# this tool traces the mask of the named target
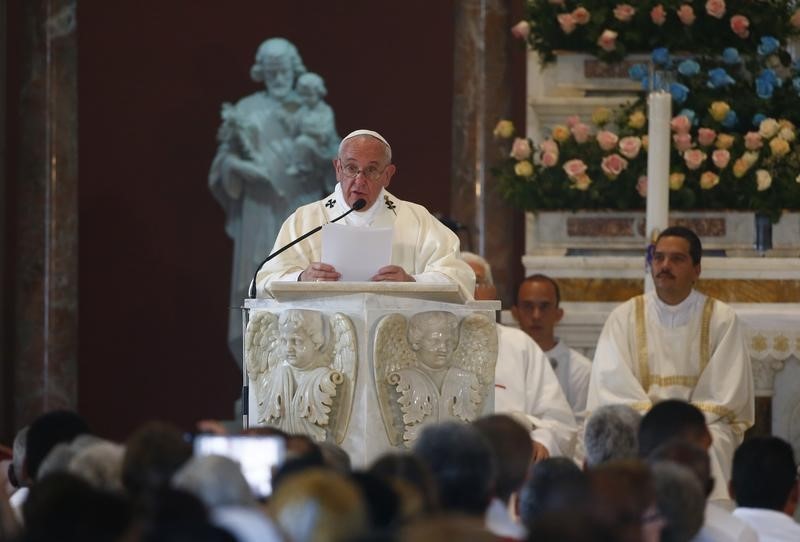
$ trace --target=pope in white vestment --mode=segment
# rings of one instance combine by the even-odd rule
[[[673,232],[684,228],[667,228],[657,240],[653,269],[656,290],[625,302],[611,313],[600,336],[594,358],[587,405],[589,411],[606,404],[626,404],[643,413],[659,400],[680,399],[691,403],[704,413],[713,441],[709,452],[716,485],[709,499],[728,500],[727,482],[730,478],[733,453],[742,440],[744,433],[754,422],[753,376],[747,348],[735,313],[730,306],[699,293],[691,287],[700,272],[699,241],[692,232],[698,248],[694,264],[689,260],[688,241]]]
[[[550,456],[570,456],[573,452],[574,443],[577,427],[574,416],[548,359],[534,341],[524,331],[498,324],[498,354],[495,377],[495,412],[513,414],[516,419],[526,425],[531,432],[532,439],[545,447]]]
[[[383,138],[374,132],[359,130],[345,137],[335,164],[339,181],[334,192],[323,200],[300,207],[282,225],[273,250],[277,250],[315,227],[329,222],[350,209],[357,199],[362,198],[368,203],[363,210],[351,213],[337,223],[353,226],[393,228],[391,266],[378,270],[372,280],[398,280],[425,282],[452,282],[458,284],[464,296],[471,300],[474,288],[474,275],[470,267],[459,257],[459,238],[420,205],[398,199],[385,189],[394,170],[393,164],[380,164],[384,147],[391,162],[391,151]],[[257,274],[256,281],[258,296],[268,295],[270,281],[313,280],[338,280],[338,275],[332,267],[321,263],[322,253],[321,235],[314,235],[295,245],[264,265]]]

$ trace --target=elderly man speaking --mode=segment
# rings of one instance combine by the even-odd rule
[[[474,275],[470,267],[459,258],[459,239],[422,206],[398,199],[386,190],[395,172],[390,145],[379,133],[369,130],[356,130],[345,137],[340,144],[338,156],[333,162],[338,182],[334,193],[321,201],[300,207],[283,224],[276,240],[274,251],[284,246],[315,227],[329,222],[353,208],[357,209],[341,220],[347,225],[366,227],[393,227],[393,234],[391,264],[376,270],[371,281],[387,281],[452,282],[458,284],[463,294],[470,299],[474,288]],[[257,273],[256,284],[259,296],[267,295],[271,281],[338,281],[341,274],[331,265],[321,261],[322,245],[320,236],[313,236],[298,243],[263,266]],[[364,199],[365,205],[355,203]]]

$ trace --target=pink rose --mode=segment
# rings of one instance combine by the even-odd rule
[[[572,12],[572,16],[576,23],[582,25],[587,24],[590,20],[590,12],[585,8],[581,6],[577,8]]]
[[[579,122],[571,127],[571,132],[576,142],[581,144],[587,142],[589,138],[590,134],[590,128],[588,125],[581,122]]]
[[[581,122],[580,117],[577,115],[572,115],[567,117],[566,122],[567,127],[571,128],[575,125]]]
[[[618,36],[618,33],[614,31],[606,29],[602,33],[598,39],[597,43],[600,48],[608,52],[613,51],[616,47],[616,40]]]
[[[641,197],[646,198],[647,196],[647,180],[648,180],[646,175],[641,175],[637,181],[636,189]]]
[[[696,17],[693,9],[691,5],[686,4],[682,4],[677,11],[678,18],[684,25],[688,26],[694,23]]]
[[[559,157],[559,153],[546,151],[542,155],[541,162],[544,167],[552,167],[558,164]]]
[[[712,17],[719,19],[723,17],[726,11],[726,5],[724,0],[708,0],[705,6],[706,12]]]
[[[758,132],[748,132],[745,136],[745,148],[752,151],[760,149],[763,145],[763,140],[761,136]]]
[[[558,14],[557,17],[558,22],[562,30],[565,34],[569,34],[573,32],[576,26],[576,22],[574,18],[571,14]]]
[[[795,28],[800,28],[800,9],[797,9],[793,14],[790,19],[790,24]]]
[[[559,149],[558,145],[553,139],[547,139],[540,143],[540,147],[541,151],[545,152],[549,152],[557,154],[559,153]]]
[[[684,152],[684,160],[687,166],[691,170],[697,170],[703,163],[706,160],[707,156],[703,151],[696,149],[692,149]]]
[[[730,155],[729,151],[722,149],[718,149],[712,152],[712,160],[715,166],[720,170],[726,168],[730,160]]]
[[[639,153],[643,144],[639,137],[629,136],[621,139],[619,143],[620,152],[628,159],[634,159]]]
[[[622,22],[629,22],[633,17],[636,11],[634,7],[629,4],[619,4],[614,8],[613,12],[616,19]]]
[[[532,150],[529,139],[520,138],[516,138],[513,143],[511,151],[510,156],[519,161],[529,159],[532,153]]]
[[[707,128],[700,128],[698,131],[698,136],[697,138],[700,145],[705,146],[709,146],[713,144],[716,138],[716,133],[714,130]]]
[[[691,127],[691,121],[687,116],[683,115],[679,115],[670,120],[670,125],[673,131],[679,134],[688,133]]]
[[[515,25],[511,28],[511,32],[512,36],[518,39],[527,39],[530,33],[531,27],[529,21],[521,20]]]
[[[681,133],[679,134],[673,134],[673,140],[677,151],[682,152],[688,150],[692,147],[692,142],[690,133]]]
[[[615,148],[619,140],[618,136],[614,133],[606,130],[603,130],[598,133],[596,137],[598,143],[601,148],[605,151],[610,151]]]
[[[652,21],[655,25],[659,26],[663,25],[666,21],[666,11],[662,4],[658,4],[651,10],[650,15]]]
[[[749,36],[749,28],[750,22],[745,16],[739,15],[734,15],[730,20],[730,25],[733,32],[740,38],[745,39]]]
[[[628,162],[619,155],[615,153],[603,158],[601,164],[601,168],[607,177],[612,180],[616,179],[623,170],[627,168]]]
[[[568,177],[573,178],[585,174],[587,169],[587,165],[583,161],[579,159],[573,159],[566,162],[563,166],[563,168]]]

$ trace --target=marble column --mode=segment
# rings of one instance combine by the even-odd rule
[[[502,158],[503,154],[492,133],[497,121],[503,118],[516,118],[515,125],[524,131],[524,99],[519,100],[523,107],[514,107],[515,88],[521,87],[524,94],[525,60],[525,45],[511,37],[510,29],[522,13],[522,4],[514,0],[462,0],[454,3],[455,37],[454,60],[453,147],[451,190],[451,212],[454,218],[469,228],[471,243],[470,250],[483,256],[490,262],[498,292],[506,307],[512,299],[512,286],[521,276],[522,215],[502,199],[490,171],[491,166]]]
[[[15,428],[27,423],[40,413],[57,408],[75,408],[77,403],[78,199],[77,61],[76,0],[31,0],[20,3],[14,24],[19,24],[19,101],[8,112],[15,115],[18,132],[6,134],[17,146],[16,169],[7,181],[15,200],[11,227],[15,238],[6,249],[12,261],[7,282],[11,287],[6,296],[13,303],[13,322],[6,334],[11,341],[12,401],[3,406],[13,412],[10,418]]]

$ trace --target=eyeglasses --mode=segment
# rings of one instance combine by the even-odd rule
[[[377,181],[382,176],[386,169],[386,167],[380,169],[375,166],[369,166],[362,169],[353,164],[349,164],[340,166],[341,171],[344,176],[349,179],[354,179],[361,173],[368,181]]]

